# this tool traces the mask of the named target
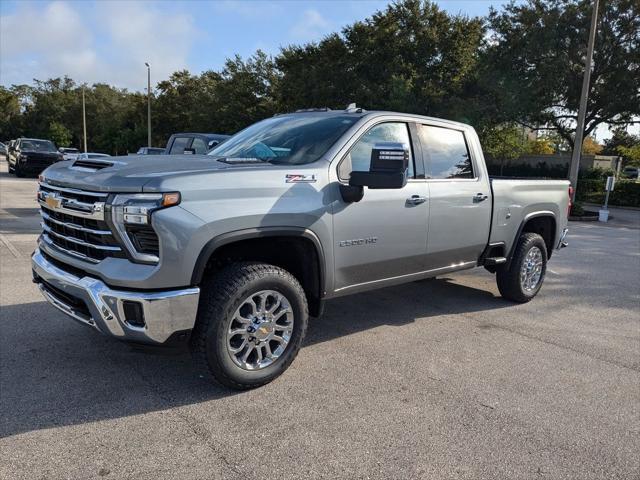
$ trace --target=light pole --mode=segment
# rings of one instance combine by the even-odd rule
[[[148,98],[148,147],[152,147],[151,140],[151,101],[150,78],[150,66],[148,62],[145,62],[148,72],[148,89],[147,87]]]
[[[597,24],[598,6],[599,0],[594,0],[590,28],[583,81],[575,135],[570,168],[570,182],[573,188],[573,196],[572,201],[575,200],[583,139],[585,123],[586,111],[588,97],[595,37],[597,28]]]
[[[85,86],[83,83],[82,90],[82,106],[83,128],[83,139],[84,153],[87,153],[87,141],[86,120],[85,95]]]

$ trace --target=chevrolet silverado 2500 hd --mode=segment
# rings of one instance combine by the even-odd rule
[[[477,135],[471,126],[435,118],[351,108],[344,111],[308,111],[274,116],[250,126],[205,155],[122,157],[55,163],[40,176],[38,193],[43,230],[32,258],[33,277],[49,303],[76,320],[124,341],[160,344],[188,341],[196,360],[222,384],[239,389],[255,387],[273,380],[291,364],[303,341],[309,316],[320,316],[326,299],[480,266],[496,274],[500,294],[515,302],[528,302],[538,293],[544,280],[547,261],[554,250],[564,246],[570,197],[568,181],[490,179]]]

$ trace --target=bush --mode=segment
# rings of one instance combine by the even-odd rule
[[[502,170],[502,176],[507,177],[531,177],[540,178],[563,179],[567,179],[567,168],[564,166],[551,166],[546,164],[546,162],[542,162],[535,166],[524,164],[505,164]],[[487,161],[487,168],[490,175],[495,176],[500,175],[500,163],[490,158]]]
[[[572,205],[571,210],[571,215],[579,217],[584,215],[584,210],[583,206],[580,202],[576,202]]]
[[[623,206],[640,207],[640,183],[628,180],[618,180],[615,185],[615,189],[610,193],[609,204],[613,206]],[[605,197],[605,180],[581,179],[578,183],[576,194],[576,201],[603,204]]]

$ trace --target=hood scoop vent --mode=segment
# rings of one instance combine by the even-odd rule
[[[110,167],[111,167],[115,164],[113,162],[85,159],[80,160],[76,160],[72,165],[72,167],[87,170],[95,171]]]

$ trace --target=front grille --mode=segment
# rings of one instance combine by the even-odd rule
[[[49,184],[41,183],[38,195],[38,199],[41,206],[43,237],[46,242],[71,255],[95,263],[109,257],[125,258],[124,253],[112,233],[104,218],[104,204],[108,194],[104,193],[79,190],[53,186]]]

